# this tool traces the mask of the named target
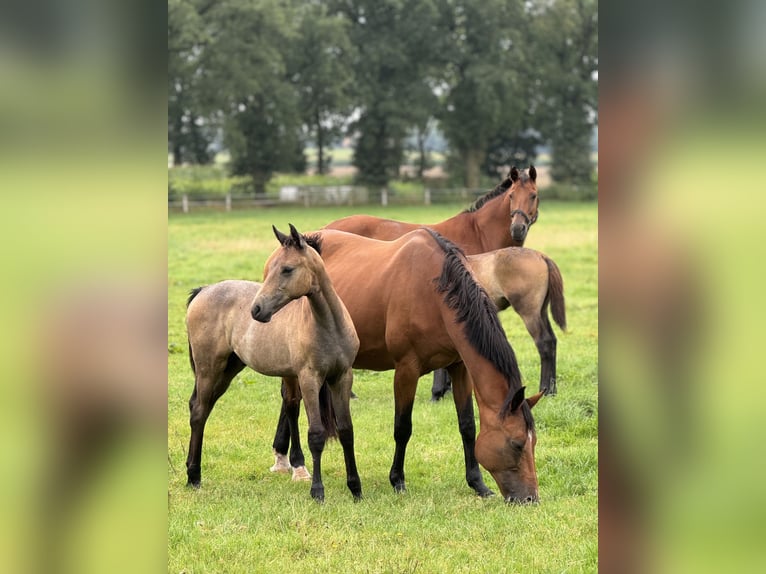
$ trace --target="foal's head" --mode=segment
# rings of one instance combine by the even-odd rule
[[[266,264],[265,279],[263,285],[254,299],[251,308],[252,318],[260,322],[268,322],[274,314],[292,300],[317,293],[320,289],[319,279],[316,272],[324,265],[318,252],[319,243],[301,235],[290,223],[290,235],[285,235],[272,226],[274,232],[282,247],[273,253]]]
[[[523,244],[530,226],[537,220],[539,200],[536,183],[536,169],[531,164],[527,172],[521,172],[514,166],[510,171],[509,176],[512,182],[511,186],[507,192],[510,200],[510,215],[511,219],[510,232],[514,241]]]
[[[490,472],[501,491],[502,495],[507,502],[524,503],[537,502],[539,497],[534,452],[536,441],[536,434],[530,410],[543,394],[542,392],[525,400],[523,386],[510,395],[499,415],[498,420],[488,425],[483,424],[476,441],[475,450],[477,461]]]

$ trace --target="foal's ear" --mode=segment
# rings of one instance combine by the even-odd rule
[[[292,239],[294,240],[295,244],[299,249],[303,249],[307,246],[304,238],[296,229],[292,224],[289,224]]]
[[[287,240],[288,240],[288,236],[287,236],[279,231],[273,224],[272,228],[275,235],[281,245],[284,245]]]
[[[535,166],[530,164],[530,166],[528,172],[530,179],[534,182],[536,182],[536,178],[537,174]]]
[[[545,394],[544,391],[542,391],[526,399],[530,409],[535,406],[540,399]]]
[[[513,182],[516,182],[519,178],[519,171],[516,166],[513,166],[510,171],[510,177]]]
[[[511,405],[510,412],[515,411],[521,405],[524,400],[524,396],[525,388],[523,385],[519,390],[516,391],[511,401]]]

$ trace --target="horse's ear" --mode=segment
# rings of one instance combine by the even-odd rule
[[[296,246],[300,249],[306,248],[306,243],[304,238],[291,223],[289,225],[292,239],[294,240]]]
[[[510,171],[510,177],[513,182],[516,182],[519,178],[519,171],[516,166],[513,166]]]
[[[288,240],[288,236],[287,236],[279,231],[273,224],[272,228],[275,235],[281,245],[284,245],[287,240]]]
[[[535,406],[540,399],[545,394],[544,391],[542,391],[526,399],[530,409]]]
[[[530,164],[530,166],[528,172],[530,179],[534,182],[536,182],[536,178],[537,174],[535,166]]]
[[[519,390],[517,390],[513,397],[511,401],[511,405],[510,412],[515,411],[521,405],[524,400],[524,396],[525,388],[523,385]]]

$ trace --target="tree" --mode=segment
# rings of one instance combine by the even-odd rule
[[[438,119],[454,153],[458,156],[462,166],[464,186],[478,189],[481,165],[485,162],[489,145],[501,132],[516,135],[525,127],[522,122],[527,106],[522,94],[520,70],[526,57],[519,27],[525,24],[522,19],[521,1],[487,0],[443,0],[442,15],[450,43],[445,51],[447,75],[443,106]]]
[[[541,64],[540,88],[535,106],[540,120],[540,129],[551,144],[552,152],[551,174],[554,180],[561,182],[586,183],[590,181],[593,167],[590,157],[592,133],[597,119],[597,84],[596,75],[598,64],[597,46],[598,38],[597,5],[595,0],[547,0],[534,2],[529,9],[533,17],[528,40]]]
[[[318,153],[316,168],[316,173],[323,174],[329,166],[331,158],[325,156],[325,148],[339,136],[351,110],[353,79],[352,67],[354,50],[348,36],[349,21],[338,15],[329,15],[325,5],[320,3],[308,3],[303,8],[294,50],[290,52],[292,74],[291,79],[299,94],[303,120],[316,144]]]
[[[351,127],[358,135],[353,161],[358,170],[358,181],[384,187],[391,178],[397,177],[403,157],[403,141],[410,126],[424,125],[436,106],[434,91],[436,58],[442,43],[438,27],[438,13],[434,0],[336,0],[329,2],[333,13],[341,13],[350,23],[349,35],[356,49],[354,67],[355,89],[358,119]]]

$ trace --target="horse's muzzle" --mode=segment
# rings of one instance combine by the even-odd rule
[[[268,323],[271,319],[273,314],[265,312],[260,305],[254,305],[251,309],[251,315],[254,320],[264,323]]]
[[[528,504],[539,503],[539,497],[536,493],[535,495],[529,495],[523,498],[517,497],[509,496],[505,499],[506,503],[513,504]]]
[[[525,240],[528,229],[527,225],[523,224],[518,225],[511,225],[511,235],[513,240],[517,242],[522,242]]]

